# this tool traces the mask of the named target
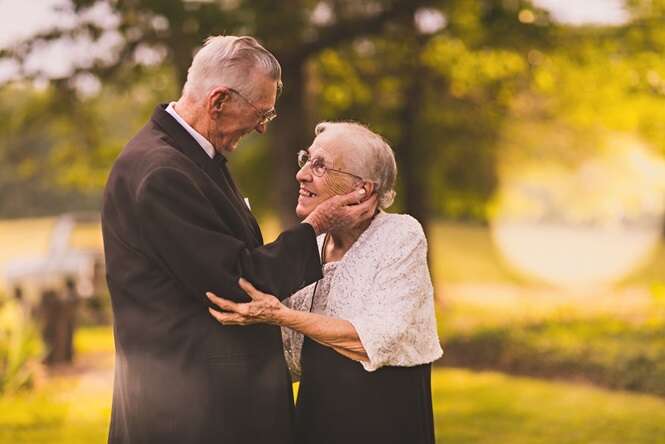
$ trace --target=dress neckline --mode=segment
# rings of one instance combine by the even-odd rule
[[[321,258],[322,268],[329,264],[338,264],[343,262],[347,258],[350,253],[356,249],[358,244],[367,237],[370,230],[374,224],[386,214],[383,210],[379,210],[373,217],[370,224],[359,236],[351,246],[345,253],[339,261],[326,262],[325,258],[326,252],[326,247],[330,237],[330,233],[325,233],[321,248]]]

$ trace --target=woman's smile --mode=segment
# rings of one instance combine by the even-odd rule
[[[317,194],[309,190],[302,186],[301,185],[299,192],[299,196],[309,198],[315,197],[318,195]]]

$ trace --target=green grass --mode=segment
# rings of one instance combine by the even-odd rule
[[[503,443],[538,444],[634,444],[643,443],[656,444],[665,443],[665,399],[617,392],[609,392],[595,388],[574,384],[545,382],[526,378],[518,378],[490,372],[474,372],[452,369],[435,371],[433,377],[433,391],[437,442],[449,444],[464,443],[488,444]]]
[[[489,230],[484,226],[443,222],[439,222],[432,225],[429,241],[429,246],[433,265],[432,274],[437,282],[453,283],[460,282],[504,282],[515,283],[523,281],[505,265],[493,244]]]
[[[665,443],[665,400],[659,398],[604,390],[583,385],[542,381],[493,373],[440,368],[433,371],[432,385],[437,443],[453,444],[484,443],[583,444],[654,444]],[[85,328],[77,333],[76,344],[87,348],[80,355],[81,360],[94,357],[86,366],[51,377],[37,390],[0,398],[0,444],[81,444],[105,442],[110,414],[111,389],[110,378],[110,328]]]
[[[106,441],[110,412],[111,388],[106,385],[95,390],[87,387],[74,377],[58,377],[48,381],[45,386],[31,393],[26,393],[0,398],[0,443],[13,444],[63,443],[76,444],[100,443]]]
[[[640,357],[661,356],[663,348],[660,308],[665,300],[665,243],[656,249],[653,260],[625,281],[626,285],[652,289],[655,311],[646,292],[631,296],[600,290],[595,294],[570,297],[538,287],[529,287],[502,264],[486,228],[450,223],[436,223],[430,237],[434,280],[443,284],[445,305],[440,316],[442,338],[446,341],[456,338],[500,338],[504,343],[484,345],[495,355],[506,350],[522,364],[565,363],[567,370],[586,365],[640,363]],[[582,385],[510,376],[496,373],[437,368],[433,374],[433,389],[438,443],[532,443],[536,444],[599,443],[665,443],[665,399],[656,397],[608,390]],[[110,413],[113,340],[110,327],[85,327],[78,330],[75,340],[78,363],[74,368],[48,377],[33,391],[0,397],[0,443],[88,443],[105,441]],[[52,219],[0,222],[0,242],[7,247],[0,252],[0,268],[7,259],[43,251]],[[98,229],[88,227],[75,236],[78,243],[90,246],[99,242]],[[640,382],[654,377],[627,366],[623,376]],[[273,220],[263,224],[269,233],[278,233],[278,226]],[[464,293],[466,284],[473,284],[470,293]],[[579,378],[581,374],[573,372],[568,377]],[[452,356],[449,348],[444,361]]]
[[[601,291],[570,296],[553,291],[543,292],[487,286],[479,291],[460,291],[449,296],[446,305],[438,308],[439,334],[446,352],[441,362],[445,365],[478,369],[492,369],[510,373],[548,378],[588,381],[608,388],[629,390],[665,396],[665,286],[661,284],[651,288],[627,291]]]
[[[621,284],[629,285],[652,284],[658,282],[665,282],[665,242],[661,242],[655,249],[647,262],[624,280]]]
[[[535,323],[515,324],[500,326],[479,327],[469,332],[449,332],[443,336],[446,354],[441,362],[447,365],[496,369],[515,374],[571,379],[581,379],[612,388],[639,391],[665,397],[665,321],[641,324],[632,324],[616,319],[552,319]]]
[[[111,327],[86,327],[78,329],[75,338],[77,354],[76,364],[72,367],[57,369],[39,383],[36,389],[0,397],[0,443],[5,444],[42,444],[84,444],[105,442],[109,423],[112,387],[113,345]]]
[[[74,341],[74,348],[77,354],[84,355],[99,353],[113,353],[115,349],[114,346],[113,335],[110,327],[106,326],[86,326],[77,330]]]

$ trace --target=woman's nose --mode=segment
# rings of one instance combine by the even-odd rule
[[[296,175],[296,178],[298,181],[307,182],[311,181],[312,177],[311,176],[311,170],[307,167],[309,166],[309,162],[308,162],[300,168]]]

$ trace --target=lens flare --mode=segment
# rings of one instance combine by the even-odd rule
[[[491,226],[494,241],[507,262],[522,273],[556,285],[567,287],[584,287],[610,284],[623,278],[647,260],[662,236],[663,216],[665,212],[665,160],[649,151],[644,145],[630,138],[614,137],[605,149],[572,168],[535,161],[530,165],[524,165],[502,178],[502,185]]]

